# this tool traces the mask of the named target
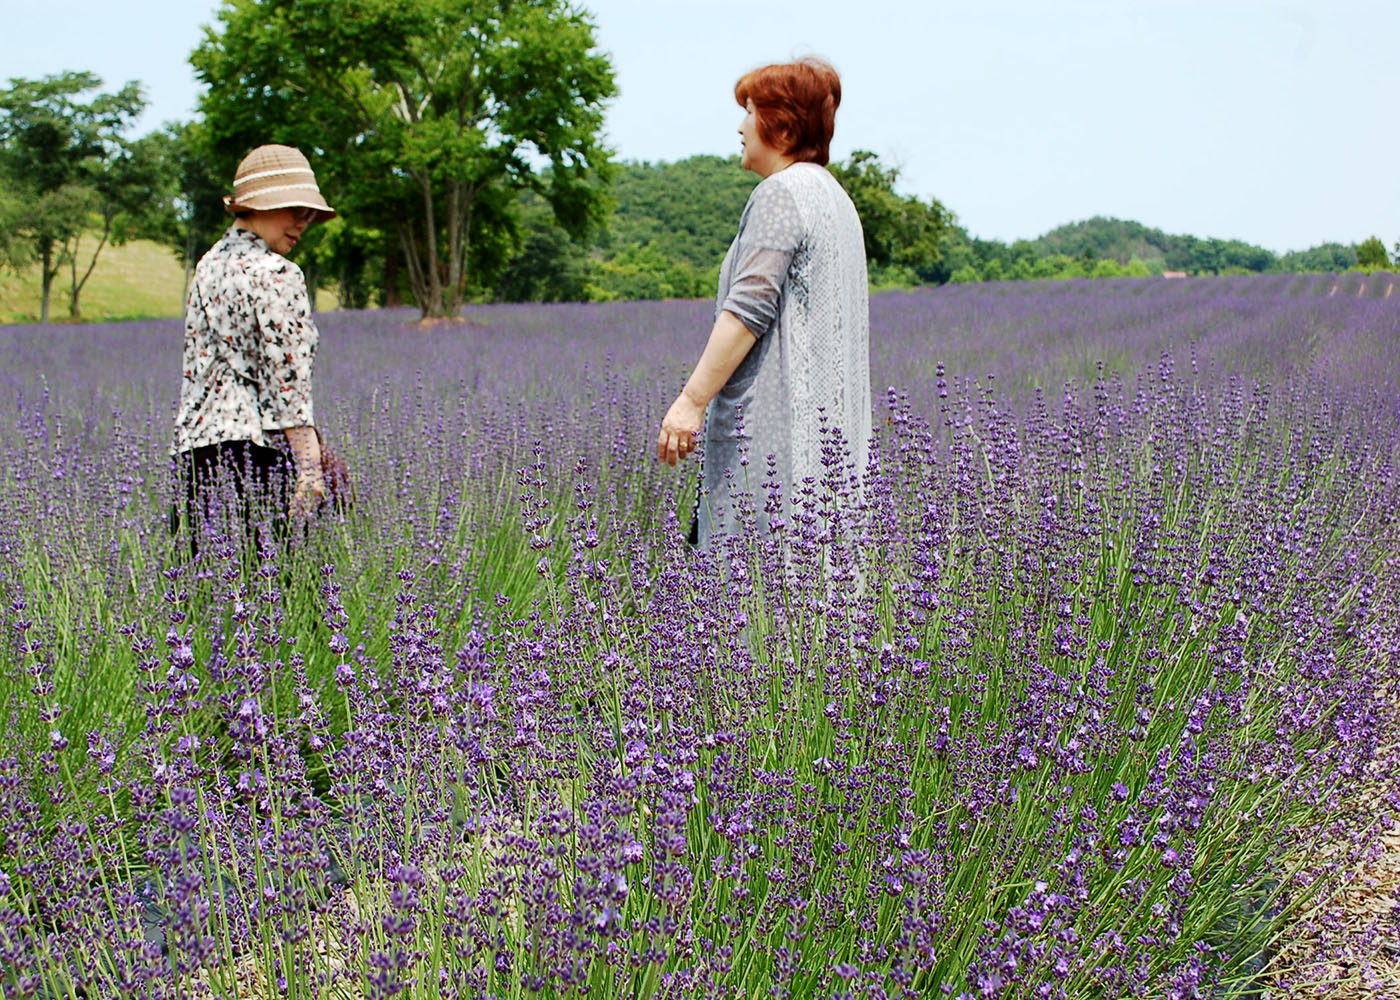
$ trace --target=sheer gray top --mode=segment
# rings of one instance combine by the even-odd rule
[[[766,526],[764,484],[769,454],[776,456],[778,478],[790,508],[806,477],[818,482],[822,476],[819,410],[824,409],[830,425],[841,428],[859,473],[864,471],[872,425],[869,355],[868,283],[862,229],[854,205],[825,167],[799,162],[769,176],[753,189],[719,274],[716,311],[729,310],[759,339],[709,406],[704,429],[703,491],[699,505],[698,537],[703,548],[714,534],[734,530],[734,492],[751,492],[761,527]],[[747,452],[748,466],[741,464],[741,452]]]

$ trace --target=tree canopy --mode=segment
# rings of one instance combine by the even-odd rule
[[[719,266],[737,228],[744,206],[759,178],[740,167],[740,158],[699,155],[675,162],[621,163],[612,184],[615,207],[591,241],[570,240],[537,211],[525,214],[528,235],[521,251],[511,261],[495,291],[498,297],[554,301],[561,295],[598,299],[708,297],[714,295]],[[895,192],[898,170],[884,166],[873,152],[856,152],[849,160],[831,164],[829,169],[847,191],[861,216],[873,282],[912,284],[929,278],[939,259],[938,239],[952,217],[937,201],[926,202]]]
[[[0,209],[8,235],[0,240],[3,262],[18,267],[37,259],[40,265],[41,291],[40,322],[48,322],[53,281],[66,263],[70,270],[70,316],[78,317],[80,292],[107,240],[132,233],[160,183],[161,160],[149,145],[128,143],[123,134],[145,106],[139,84],[131,81],[114,93],[100,93],[85,102],[82,97],[102,85],[95,74],[69,72],[33,80],[13,78],[8,89],[0,90],[0,185],[7,191],[0,199]],[[90,256],[79,259],[81,241],[96,217],[100,236]]]
[[[875,153],[856,150],[847,161],[832,164],[829,169],[846,190],[860,215],[864,233],[867,261],[873,268],[896,268],[906,270],[919,280],[930,280],[932,270],[941,258],[939,238],[952,222],[951,214],[936,200],[925,203],[914,197],[895,192],[899,169],[882,165]]]
[[[1391,263],[1384,244],[1378,237],[1373,235],[1368,238],[1358,245],[1356,249],[1356,266],[1369,270],[1385,269],[1389,267]]]
[[[475,0],[228,0],[191,60],[208,90],[201,104],[212,147],[233,161],[255,145],[280,140],[307,151],[332,202],[352,221],[392,234],[424,316],[455,315],[463,301],[471,278],[486,282],[505,262],[514,247],[520,190],[539,193],[565,231],[580,236],[598,223],[605,209],[609,158],[600,138],[604,101],[616,92],[609,59],[595,51],[594,26],[565,0],[516,0],[500,4]]]

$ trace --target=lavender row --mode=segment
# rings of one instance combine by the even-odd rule
[[[733,472],[783,525],[694,554],[682,541],[695,483],[647,459],[654,419],[697,350],[708,307],[694,303],[477,310],[468,326],[422,330],[385,315],[326,317],[318,407],[359,480],[357,506],[251,558],[234,538],[216,539],[192,562],[166,534],[169,327],[76,329],[52,341],[8,329],[4,453],[5,742],[0,750],[0,986],[6,995],[236,995],[252,969],[289,996],[556,996],[576,992],[649,996],[1197,996],[1253,987],[1286,929],[1379,846],[1375,800],[1360,778],[1381,773],[1381,810],[1400,805],[1385,747],[1397,659],[1396,498],[1395,318],[1383,302],[1246,298],[1225,290],[1176,307],[1132,299],[893,294],[874,301],[874,363],[885,393],[870,467],[852,469],[833,427],[821,482],[776,484],[762,455]],[[1351,943],[1365,957],[1387,929]]]
[[[950,295],[969,294],[979,298],[988,295],[1042,295],[1087,296],[1096,299],[1106,295],[1125,295],[1178,299],[1188,297],[1217,295],[1270,297],[1357,297],[1388,298],[1396,292],[1397,274],[1385,271],[1351,271],[1342,273],[1252,273],[1222,276],[1183,277],[1177,279],[1149,278],[1076,279],[1053,281],[1011,281],[991,283],[990,287],[979,289],[974,285],[951,285],[938,289],[938,293]]]

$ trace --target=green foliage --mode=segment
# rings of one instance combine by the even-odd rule
[[[868,278],[870,289],[874,291],[909,288],[918,286],[921,282],[916,272],[911,268],[898,265],[885,266],[875,265],[868,267]]]
[[[1192,236],[1172,235],[1137,222],[1103,217],[1094,218],[1056,228],[1033,242],[1038,252],[1046,254],[1062,253],[1095,261],[1110,260],[1125,267],[1135,258],[1159,272],[1164,269],[1181,270],[1194,274],[1217,274],[1233,268],[1249,272],[1261,272],[1279,269],[1277,259],[1270,251],[1238,240],[1203,239]]]
[[[217,170],[218,158],[210,144],[208,131],[201,121],[168,125],[162,132],[153,134],[163,142],[171,183],[165,215],[170,222],[149,235],[174,249],[186,266],[186,282],[194,262],[216,241],[232,221],[222,205],[221,198],[227,191],[232,172]]]
[[[523,193],[518,203],[515,251],[495,282],[493,298],[511,301],[562,301],[708,297],[714,295],[719,264],[733,238],[738,221],[757,178],[739,167],[739,158],[700,155],[675,163],[617,163],[611,189],[612,206],[604,222],[586,239],[573,238],[554,219],[543,199],[532,192]]]
[[[549,218],[522,202],[518,248],[494,290],[497,298],[548,301],[577,296],[601,300],[712,296],[719,268],[757,178],[740,167],[738,157],[701,156],[673,163],[628,163],[619,165],[612,190],[616,206],[592,242],[571,241]],[[847,161],[830,167],[849,194],[862,218],[872,287],[908,287],[931,279],[940,261],[939,239],[952,218],[940,204],[896,194],[897,169],[883,167],[874,153],[857,152]]]
[[[1009,266],[1004,258],[994,255],[985,260],[982,270],[970,263],[959,266],[947,276],[947,283],[965,283],[986,280],[1064,280],[1080,278],[1148,277],[1162,272],[1135,256],[1124,266],[1111,259],[1095,259],[1083,256],[1073,257],[1058,253],[1047,256],[1035,257],[1017,253],[1013,250]]]
[[[588,280],[590,268],[588,249],[581,241],[573,240],[555,221],[550,208],[544,199],[530,190],[520,196],[517,250],[498,275],[492,296],[498,300],[548,302],[579,301],[590,299]]]
[[[1368,238],[1356,247],[1356,267],[1365,271],[1383,270],[1388,269],[1391,263],[1384,245],[1380,239],[1373,235]]]
[[[702,297],[715,291],[713,282],[706,288],[706,277],[684,262],[668,260],[653,243],[640,247],[632,246],[613,258],[601,260],[593,269],[588,287],[589,297],[596,300],[694,298]]]
[[[1042,255],[1062,254],[1073,257],[1088,257],[1095,260],[1108,259],[1124,264],[1135,257],[1145,260],[1156,258],[1161,259],[1177,248],[1176,238],[1137,222],[1103,217],[1094,218],[1058,227],[1034,241],[1035,250]]]
[[[18,272],[32,263],[34,248],[32,241],[26,238],[21,229],[26,207],[23,195],[6,176],[0,173],[0,267],[6,267]]]
[[[1342,270],[1354,263],[1354,249],[1333,244],[1278,258],[1262,248],[1236,241],[1170,235],[1135,222],[1098,217],[1058,228],[1037,239],[1006,243],[972,237],[938,202],[923,203],[894,193],[897,171],[883,167],[871,153],[856,153],[846,162],[833,165],[831,172],[847,186],[861,214],[866,237],[872,288],[907,287],[921,283],[996,280],[1060,280],[1091,277],[1148,277],[1169,269],[1200,273]],[[717,271],[756,178],[741,169],[737,157],[698,156],[673,163],[621,163],[613,189],[616,205],[604,226],[589,243],[572,240],[543,213],[521,210],[519,247],[493,291],[494,298],[512,300],[617,299],[712,295]]]
[[[699,155],[674,163],[632,163],[620,165],[612,187],[616,205],[598,245],[610,256],[625,252],[627,248],[652,244],[665,259],[689,265],[697,274],[706,274],[720,263],[734,237],[743,208],[758,178],[740,167],[740,158]]]
[[[1330,242],[1309,250],[1277,256],[1266,249],[1239,241],[1168,234],[1132,221],[1098,217],[1057,228],[1034,240],[1019,240],[1011,244],[971,237],[962,226],[952,225],[939,236],[940,261],[931,277],[934,281],[951,281],[955,272],[965,281],[973,270],[988,281],[988,274],[999,274],[1002,278],[1044,280],[1086,277],[1160,276],[1166,270],[1178,270],[1193,274],[1241,274],[1245,273],[1343,271],[1356,264],[1356,248]]]
[[[528,188],[543,196],[563,230],[579,238],[603,218],[610,164],[600,138],[604,100],[616,93],[609,61],[594,50],[593,25],[564,0],[526,0],[493,6],[468,0],[229,0],[219,12],[220,32],[211,31],[190,59],[209,89],[201,105],[214,148],[231,160],[256,144],[281,140],[309,152],[332,202],[357,224],[381,232],[401,250],[412,293],[424,316],[454,316],[467,296],[469,280],[485,286],[502,271],[518,243],[517,193]]]
[[[100,221],[95,246],[85,261],[80,260],[80,242],[85,234],[77,232],[64,248],[69,268],[69,314],[74,320],[80,317],[79,298],[96,265],[100,253],[108,243],[122,244],[133,238],[147,238],[173,227],[176,180],[166,138],[158,132],[131,142],[116,142],[107,158],[92,169],[93,202]]]
[[[951,214],[936,200],[925,203],[914,197],[900,195],[894,189],[899,173],[897,168],[882,165],[875,153],[856,150],[847,161],[831,164],[829,169],[850,196],[861,218],[868,264],[883,268],[892,266],[906,269],[917,275],[930,274],[940,259],[939,237],[951,223]]]
[[[128,143],[122,135],[145,106],[138,83],[131,81],[115,93],[100,93],[85,103],[78,99],[102,84],[91,72],[68,72],[36,80],[12,79],[10,88],[0,91],[0,177],[6,190],[0,209],[5,215],[7,237],[0,240],[6,263],[18,267],[36,258],[41,264],[41,322],[48,322],[53,281],[65,263],[70,269],[70,315],[79,316],[79,295],[103,247],[114,236],[120,239],[135,232],[158,183],[160,157],[152,147]],[[90,257],[80,262],[80,244],[95,215],[100,218],[100,237]]]
[[[1289,273],[1336,273],[1348,270],[1357,264],[1357,246],[1329,242],[1306,250],[1289,252],[1279,259],[1279,270]]]

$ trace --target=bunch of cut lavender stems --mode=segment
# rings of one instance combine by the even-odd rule
[[[172,492],[166,448],[178,360],[179,324],[0,330],[6,418],[0,429],[0,713],[0,997],[563,997],[1227,997],[1290,981],[1274,953],[1300,925],[1326,926],[1331,893],[1376,853],[1399,800],[1390,697],[1400,659],[1396,540],[1399,324],[1380,275],[1333,293],[1291,281],[1083,282],[893,293],[872,300],[872,358],[882,392],[868,466],[853,467],[841,428],[825,426],[822,476],[784,484],[764,454],[733,468],[741,530],[699,553],[683,541],[697,497],[693,466],[679,475],[649,458],[655,420],[686,372],[648,359],[696,356],[709,312],[705,303],[478,307],[461,329],[426,331],[384,312],[323,316],[317,412],[356,475],[357,502],[284,539],[214,519],[195,558],[166,528]],[[1381,921],[1360,932],[1362,954],[1396,929]]]

